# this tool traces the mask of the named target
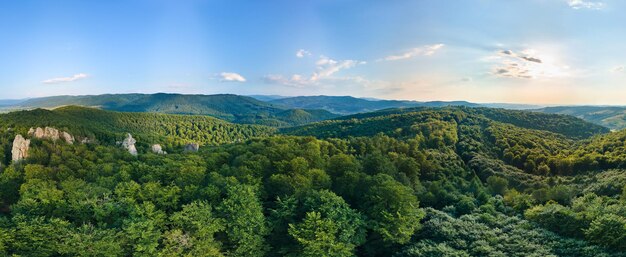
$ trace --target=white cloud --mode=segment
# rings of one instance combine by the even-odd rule
[[[343,69],[348,69],[362,63],[358,61],[354,60],[334,60],[325,56],[321,56],[319,60],[316,63],[316,70],[311,77],[310,80],[315,81],[328,77],[337,72]]]
[[[520,51],[506,50],[501,50],[497,52],[497,54],[489,56],[483,59],[488,62],[496,63],[492,68],[491,74],[499,77],[503,77],[527,79],[550,78],[556,78],[571,77],[574,73],[568,65],[564,65],[555,55],[544,52],[540,54],[539,52],[533,49],[525,49]]]
[[[220,73],[221,80],[219,81],[226,82],[246,82],[246,80],[244,77],[237,73],[231,72],[224,72]]]
[[[605,6],[606,5],[602,2],[597,1],[577,0],[567,0],[569,6],[574,9],[588,9],[599,10],[604,8]]]
[[[295,74],[288,78],[281,75],[274,74],[270,74],[265,76],[264,79],[266,83],[275,84],[279,84],[287,86],[298,87],[305,87],[305,86],[313,84],[313,82],[299,74]]]
[[[620,73],[625,71],[626,69],[623,65],[618,66],[614,67],[613,67],[610,71],[614,73]]]
[[[55,84],[66,83],[75,81],[89,77],[88,76],[88,75],[83,73],[79,73],[69,77],[62,77],[49,79],[42,81],[42,83],[47,84]]]
[[[280,84],[295,87],[301,87],[315,85],[321,85],[320,81],[324,80],[329,81],[337,78],[332,76],[342,70],[351,68],[360,65],[367,64],[363,61],[351,60],[336,60],[325,56],[321,56],[315,63],[315,69],[311,75],[307,77],[300,74],[294,74],[290,76],[286,76],[275,74],[271,74],[264,77],[265,82],[275,84]]]
[[[305,57],[306,56],[311,56],[311,52],[308,51],[303,49],[301,49],[296,52],[296,57],[301,58]]]
[[[445,46],[444,44],[436,44],[434,45],[428,45],[411,49],[411,50],[406,52],[399,55],[394,55],[388,56],[378,61],[393,61],[412,58],[418,56],[430,56],[436,53],[437,51]]]

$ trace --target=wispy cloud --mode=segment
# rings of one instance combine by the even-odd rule
[[[621,65],[619,66],[613,67],[610,71],[614,73],[621,73],[625,71],[626,70],[625,66]]]
[[[42,81],[42,83],[47,84],[55,84],[66,83],[75,81],[89,77],[88,76],[88,75],[83,73],[79,73],[69,77],[61,77],[49,79]]]
[[[224,72],[220,73],[220,75],[221,78],[220,81],[225,82],[246,82],[246,79],[241,75],[237,73],[231,72]]]
[[[310,79],[306,78],[301,75],[297,74],[295,74],[290,77],[286,77],[282,75],[274,74],[269,74],[271,75],[267,75],[263,78],[266,83],[271,84],[278,84],[286,86],[297,87],[304,87],[313,84],[313,83]]]
[[[394,55],[388,56],[378,61],[394,61],[398,60],[409,59],[418,56],[429,56],[434,54],[440,49],[444,47],[444,44],[435,44],[433,45],[428,45],[420,47],[414,48],[408,51],[398,55]]]
[[[296,57],[301,58],[308,56],[311,56],[312,55],[311,52],[308,51],[303,49],[301,49],[296,52]]]
[[[598,10],[602,9],[606,6],[603,2],[597,1],[577,0],[567,0],[568,5],[572,8],[575,9],[589,9]]]
[[[343,69],[348,69],[353,67],[359,64],[366,64],[366,62],[359,61],[355,60],[335,60],[325,56],[321,56],[319,60],[316,63],[316,70],[311,77],[311,81],[316,81],[320,79],[326,78]]]
[[[520,59],[521,60],[538,63],[542,63],[542,60],[537,57],[533,56],[535,51],[530,49],[528,49],[522,51],[518,53],[514,52],[511,50],[503,50],[499,52],[503,55],[504,55]]]
[[[299,74],[294,74],[290,76],[286,76],[277,74],[272,74],[264,76],[264,81],[267,83],[276,84],[280,84],[288,86],[301,87],[313,85],[320,85],[320,81],[325,80],[338,79],[332,76],[342,70],[349,69],[358,65],[366,64],[366,61],[350,60],[336,60],[326,56],[322,56],[315,62],[315,69],[310,76],[306,76]]]
[[[543,56],[533,49],[525,49],[520,51],[506,50],[499,50],[496,54],[485,58],[486,61],[495,63],[490,73],[499,77],[505,77],[527,79],[543,78],[566,77],[572,76],[572,71],[569,66],[561,64],[552,56],[545,54]]]

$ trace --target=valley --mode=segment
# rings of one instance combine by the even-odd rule
[[[299,126],[271,126],[233,123],[204,115],[189,115],[146,112],[136,109],[129,112],[108,111],[90,107],[65,106],[50,110],[36,109],[0,114],[0,197],[1,201],[0,252],[30,256],[73,255],[86,252],[95,254],[181,256],[185,255],[236,256],[420,256],[437,253],[448,256],[625,256],[626,212],[626,130],[611,132],[607,128],[567,115],[463,106],[393,108],[332,118],[322,121],[301,121]],[[33,135],[36,127],[55,128],[72,136],[73,142]],[[27,157],[13,159],[18,135],[28,139]],[[258,109],[248,107],[249,113],[237,111],[242,116],[255,116]],[[56,238],[45,243],[39,238]],[[232,107],[247,106],[246,101]]]

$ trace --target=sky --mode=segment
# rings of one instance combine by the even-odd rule
[[[626,105],[626,0],[404,0],[382,1],[360,0],[209,1],[193,0],[118,0],[96,1],[72,0],[15,0],[0,2],[0,99],[28,98],[55,95],[75,95],[117,93],[148,93],[163,92],[193,94],[231,93],[245,95],[339,95],[425,101],[434,100],[464,100],[482,103],[500,102],[539,104],[578,104]]]

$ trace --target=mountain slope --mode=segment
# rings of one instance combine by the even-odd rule
[[[350,114],[368,112],[390,108],[423,106],[428,107],[463,106],[469,106],[474,107],[480,105],[462,101],[452,101],[448,102],[444,101],[419,102],[413,101],[387,100],[369,100],[347,96],[322,96],[302,96],[278,99],[270,101],[271,103],[291,108],[318,109],[323,109],[334,113],[343,114]]]
[[[561,106],[557,107],[549,107],[533,110],[534,111],[546,113],[562,114],[571,115],[585,120],[600,125],[616,130],[620,130],[626,128],[626,107],[614,106]]]
[[[154,113],[136,113],[107,111],[91,108],[72,106],[67,106],[52,110],[38,109],[0,114],[0,127],[3,131],[11,127],[11,131],[25,135],[30,127],[43,127],[48,126],[67,131],[77,137],[111,144],[123,138],[126,133],[131,133],[134,137],[148,141],[143,143],[159,143],[169,145],[179,145],[192,142],[204,145],[211,145],[241,141],[252,137],[270,135],[276,130],[267,126],[234,124],[211,117],[196,115],[178,115]]]
[[[288,109],[257,100],[251,97],[227,94],[213,95],[190,95],[157,93],[158,94],[117,94],[74,96],[58,96],[30,99],[18,105],[24,108],[51,108],[68,105],[75,105],[101,108],[107,110],[130,112],[152,112],[172,114],[184,114],[207,115],[237,123],[263,124],[280,127],[303,124],[299,121],[317,121],[338,116],[326,111],[320,110],[301,110],[307,114],[308,119],[290,120],[290,116],[280,114]]]
[[[570,116],[465,107],[392,109],[284,129],[285,133],[304,136],[270,135],[275,129],[262,126],[233,124],[205,116],[146,113],[122,113],[70,106],[52,110],[36,110],[0,115],[0,152],[9,150],[16,132],[23,133],[31,126],[53,125],[77,135],[95,134],[98,140],[91,144],[69,144],[33,139],[29,157],[21,162],[0,161],[0,214],[0,255],[74,256],[87,251],[95,255],[132,256],[137,248],[152,249],[153,255],[202,255],[208,249],[217,255],[229,256],[243,245],[262,256],[299,256],[310,254],[311,247],[322,256],[330,246],[349,256],[562,256],[570,257],[623,256],[626,206],[622,196],[626,182],[623,133],[597,134],[607,130]],[[146,154],[148,143],[171,139],[174,143],[211,138],[222,138],[227,144],[205,147],[195,153],[168,151],[167,155]],[[140,155],[134,156],[112,143],[125,132],[136,133]],[[289,109],[283,115],[306,120],[306,114]],[[41,245],[41,238],[56,238]]]
[[[412,108],[387,109],[379,111],[345,116],[332,120],[291,128],[283,129],[287,133],[313,135],[322,137],[369,136],[382,132],[386,133],[396,130],[409,131],[414,123],[431,119],[438,120],[459,120],[465,117],[484,117],[493,121],[510,124],[524,128],[548,131],[576,139],[587,138],[594,135],[609,132],[607,128],[587,122],[571,116],[551,114],[543,114],[531,112],[500,109],[482,108],[453,107],[437,108],[417,107]]]

